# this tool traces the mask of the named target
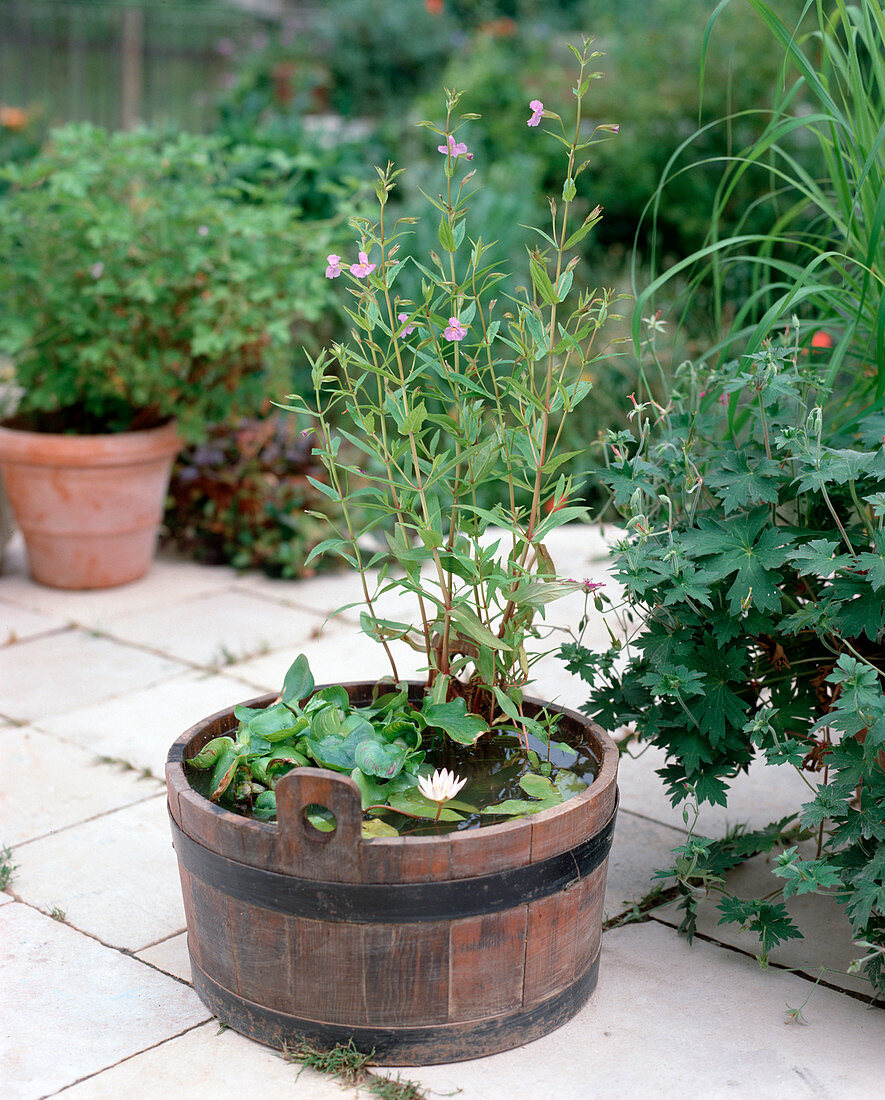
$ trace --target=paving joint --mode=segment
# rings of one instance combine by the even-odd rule
[[[165,782],[155,777],[150,777],[150,781],[162,784],[163,789],[127,803],[121,806],[117,806],[101,811],[35,837],[30,837],[13,845],[9,845],[11,851],[16,853],[27,846],[52,837],[59,836],[79,827],[153,800],[166,797]]]
[[[84,1075],[54,1092],[44,1094],[38,1100],[47,1100],[51,1097],[60,1095],[75,1087],[135,1058],[148,1052],[154,1050],[199,1028],[207,1025],[214,1017],[210,1014],[207,1018],[157,1042],[149,1045],[118,1060],[112,1064],[103,1067],[95,1072]]]

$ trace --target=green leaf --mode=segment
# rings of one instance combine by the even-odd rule
[[[438,239],[443,249],[449,252],[454,252],[457,246],[454,234],[448,220],[448,217],[444,215],[440,221],[438,229]]]
[[[727,592],[732,615],[739,615],[746,604],[760,611],[780,611],[781,596],[778,586],[783,577],[775,569],[784,562],[784,548],[796,537],[780,528],[769,528],[769,510],[762,508],[727,521],[701,520],[697,529],[689,529],[683,533],[682,540],[686,551],[693,557],[706,559],[698,578],[702,580],[719,580],[736,573],[735,581]]]
[[[556,291],[550,279],[545,266],[541,261],[533,256],[530,260],[530,273],[535,290],[544,302],[549,305],[555,305],[558,301]]]
[[[362,823],[361,833],[362,839],[369,839],[377,837],[382,837],[399,836],[398,830],[392,825],[377,818],[372,818]]]
[[[284,681],[281,697],[283,703],[292,706],[298,706],[301,701],[309,696],[314,687],[314,679],[309,667],[309,663],[307,657],[301,653],[295,660],[287,671]]]
[[[434,703],[425,700],[420,713],[428,726],[442,729],[454,741],[463,745],[472,745],[485,733],[489,731],[488,722],[480,716],[466,713],[466,704],[463,698],[457,698],[448,702]]]
[[[489,815],[514,816],[536,813],[560,804],[564,801],[586,790],[586,783],[569,770],[562,770],[557,777],[555,783],[545,776],[529,773],[520,778],[520,785],[532,800],[509,799],[482,809],[481,813]]]
[[[216,802],[230,787],[241,764],[244,763],[245,757],[239,753],[232,742],[229,746],[225,746],[215,762],[209,787],[210,791],[209,797],[211,801]]]
[[[386,802],[395,810],[402,810],[408,813],[432,820],[437,819],[438,803],[427,799],[415,786],[406,790],[392,793]],[[443,805],[439,813],[439,820],[451,822],[455,822],[463,819],[463,815],[451,808],[454,803],[450,802]]]
[[[334,832],[337,826],[337,823],[333,813],[324,807],[314,806],[307,806],[304,812],[304,815],[309,823],[316,829],[321,832]]]
[[[784,905],[755,900],[746,901],[733,897],[724,897],[717,906],[722,915],[719,924],[735,923],[757,934],[761,943],[763,956],[767,956],[771,949],[781,942],[785,940],[803,938]]]
[[[305,749],[320,766],[349,774],[357,766],[356,757],[357,748],[365,741],[374,739],[376,735],[375,730],[369,722],[354,715],[346,721],[340,733],[329,733],[317,739],[312,736],[304,739]]]
[[[250,719],[248,723],[248,731],[267,741],[272,743],[296,736],[309,727],[309,720],[303,717],[297,718],[288,707],[281,703],[264,709],[261,713]]]
[[[874,536],[875,552],[864,552],[857,555],[856,563],[858,571],[865,572],[867,581],[875,592],[885,585],[885,532],[876,529]]]
[[[751,464],[746,451],[726,451],[718,456],[719,469],[707,474],[707,484],[717,490],[716,494],[722,502],[726,514],[761,501],[772,504],[777,503],[779,486],[787,480],[778,463],[767,459],[758,459]]]
[[[223,753],[234,747],[233,738],[223,736],[211,740],[193,757],[187,760],[186,764],[200,770],[205,770],[215,765]]]
[[[252,816],[256,819],[262,821],[270,821],[275,819],[277,811],[275,793],[272,791],[264,791],[258,795],[253,804],[252,811]]]
[[[451,612],[451,618],[460,631],[483,646],[487,646],[502,652],[509,652],[512,648],[499,638],[484,624],[470,608],[462,604],[453,608]]]
[[[280,776],[297,766],[310,766],[311,760],[291,746],[283,748],[278,746],[276,750],[264,756],[251,760],[249,766],[253,776],[258,781],[272,786]]]
[[[355,753],[355,764],[365,775],[388,779],[392,778],[401,772],[410,752],[409,747],[402,741],[392,742],[380,738],[363,740],[357,747]]]
[[[833,555],[839,544],[836,540],[812,539],[807,542],[788,552],[786,558],[795,565],[800,576],[810,575],[827,576],[833,572],[836,566]]]

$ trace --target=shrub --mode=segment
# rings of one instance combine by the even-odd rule
[[[796,344],[770,347],[713,371],[690,364],[680,373],[667,410],[641,403],[634,409],[635,429],[613,434],[607,482],[630,533],[617,547],[615,576],[625,585],[627,614],[638,619],[624,666],[617,648],[596,655],[575,644],[562,650],[571,667],[594,686],[586,711],[605,724],[635,723],[640,736],[665,750],[668,762],[661,772],[674,803],[690,799],[726,804],[729,782],[759,754],[770,764],[813,774],[815,784],[793,820],[818,839],[816,856],[808,861],[789,851],[775,869],[782,895],[814,891],[833,894],[844,906],[859,941],[873,946],[866,973],[881,991],[885,986],[885,827],[885,675],[882,658],[885,635],[885,415],[868,411],[850,430],[835,430],[825,413],[829,392],[819,367]],[[723,918],[745,924],[751,919],[766,952],[774,942],[798,934],[781,903],[761,898],[738,906],[719,882]],[[695,843],[695,868],[681,883],[690,931],[710,842]],[[789,824],[778,822],[769,841]]]
[[[250,419],[211,428],[206,441],[186,448],[178,457],[171,480],[165,518],[165,541],[205,563],[229,564],[238,569],[258,568],[275,577],[311,576],[317,569],[304,563],[316,545],[328,535],[329,500],[309,483],[310,477],[323,479],[323,468],[311,455],[315,440],[312,432],[303,435],[289,419],[275,415],[262,419]]]
[[[328,307],[329,299],[319,263],[328,246],[328,230],[320,224],[302,225],[296,211],[274,194],[280,178],[293,167],[282,154],[261,178],[255,178],[253,150],[224,148],[219,138],[148,131],[112,134],[83,124],[56,130],[41,154],[26,164],[6,166],[0,175],[12,187],[2,199],[0,291],[6,307],[0,317],[0,349],[14,358],[23,414],[55,414],[59,427],[85,431],[123,430],[176,416],[184,433],[198,439],[206,424],[258,407],[267,394],[290,386],[287,370],[294,325],[312,325]]]

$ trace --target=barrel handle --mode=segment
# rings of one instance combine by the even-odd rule
[[[363,817],[360,790],[350,777],[327,769],[298,766],[281,777],[275,788],[279,838],[284,869],[295,877],[333,881],[359,881],[359,844],[361,837]],[[319,805],[331,811],[336,819],[336,829],[330,832],[318,831],[306,818],[304,811],[309,805]]]

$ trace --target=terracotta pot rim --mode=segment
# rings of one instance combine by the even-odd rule
[[[170,420],[156,427],[104,434],[61,434],[35,431],[13,426],[6,422],[0,423],[0,460],[44,466],[115,465],[166,457],[177,453],[182,445],[176,421]]]
[[[560,713],[587,729],[600,747],[598,773],[586,790],[551,808],[510,821],[433,836],[407,836],[362,838],[361,844],[377,847],[388,845],[435,845],[457,843],[482,835],[490,837],[551,821],[591,802],[607,799],[616,783],[619,757],[618,747],[607,732],[585,715],[562,705],[526,696],[524,702]],[[189,782],[183,763],[185,749],[194,736],[209,724],[228,717],[233,718],[234,707],[266,705],[277,698],[277,693],[267,693],[252,699],[226,707],[194,724],[175,741],[169,750],[166,767],[167,784],[174,778],[181,794],[187,794],[197,801],[202,811],[237,824],[248,832],[254,830],[267,835],[278,835],[278,822],[265,822],[249,818],[217,805],[197,792]],[[409,685],[423,686],[424,681],[403,681]],[[373,686],[378,681],[368,680],[354,682]],[[315,692],[332,685],[315,686]],[[337,777],[341,773],[329,772]]]

